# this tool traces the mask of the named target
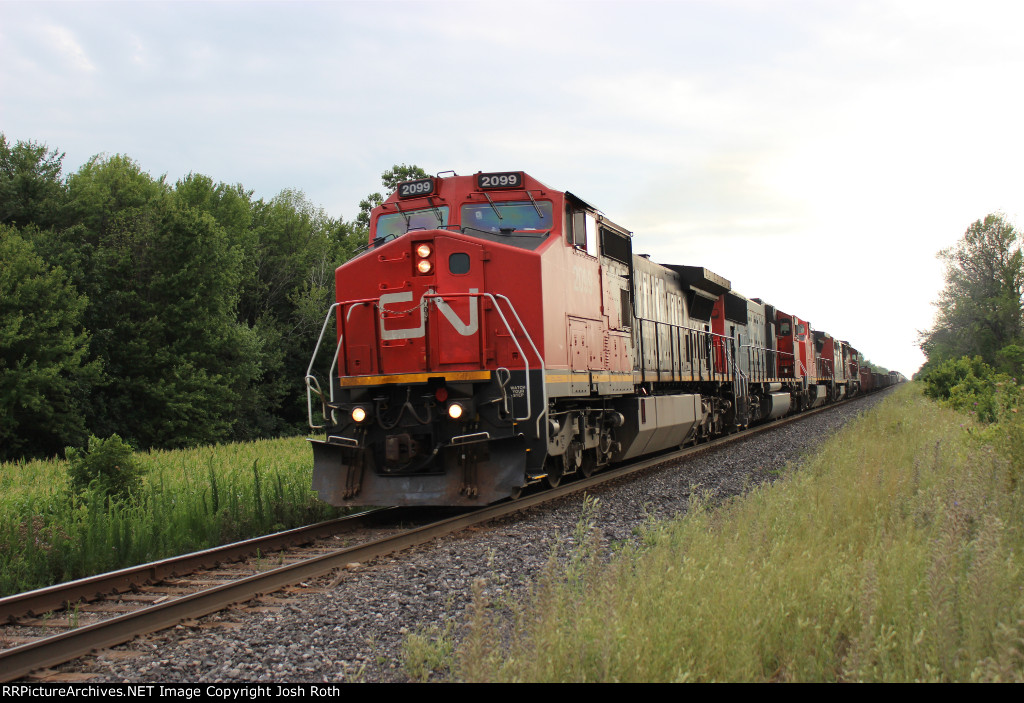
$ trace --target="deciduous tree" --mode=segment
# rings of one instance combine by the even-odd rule
[[[31,243],[12,226],[0,224],[0,459],[12,459],[27,455],[55,455],[66,445],[80,443],[86,436],[84,401],[99,377],[100,363],[89,358],[89,337],[82,323],[88,299],[75,289],[66,273],[60,267],[49,267],[34,250]]]
[[[979,355],[989,364],[997,364],[999,351],[1022,340],[1022,294],[1024,290],[1024,256],[1019,235],[1012,225],[1000,214],[991,214],[970,226],[956,246],[941,251],[938,255],[946,263],[945,286],[936,305],[938,309],[935,327],[921,334],[921,345],[930,362]]]
[[[143,447],[172,447],[230,439],[242,418],[236,404],[258,376],[261,358],[259,340],[236,316],[242,278],[243,246],[233,241],[217,218],[170,188],[162,179],[154,179],[130,159],[120,155],[91,160],[69,179],[68,226],[59,233],[64,255],[75,259],[73,265],[90,302],[84,318],[93,336],[93,352],[104,361],[105,379],[92,395],[91,431],[98,436],[122,435]]]
[[[398,185],[405,181],[427,178],[429,174],[417,165],[396,164],[381,174],[382,185],[388,194],[396,190]],[[359,203],[360,211],[353,224],[362,231],[364,240],[370,223],[370,213],[372,209],[384,202],[385,196],[378,191],[369,195]]]

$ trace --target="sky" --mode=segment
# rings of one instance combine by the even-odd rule
[[[924,362],[917,336],[932,325],[944,269],[935,253],[955,244],[972,222],[996,211],[1023,227],[1024,2],[926,0],[501,1],[175,2],[0,2],[0,130],[8,139],[41,142],[65,153],[65,173],[72,173],[95,154],[126,154],[152,175],[174,182],[192,172],[244,186],[263,199],[294,188],[335,218],[354,219],[361,199],[380,188],[380,174],[396,163],[417,164],[432,173],[524,170],[553,188],[574,192],[634,233],[634,250],[659,262],[703,266],[729,279],[737,292],[765,300],[856,346],[869,360],[910,375]]]

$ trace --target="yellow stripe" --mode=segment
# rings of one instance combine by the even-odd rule
[[[622,382],[627,381],[632,382],[633,378],[633,374],[598,374],[594,373],[593,378],[594,382],[606,383],[607,382]]]
[[[549,383],[568,382],[573,381],[578,382],[591,380],[596,383],[601,382],[626,381],[632,382],[634,376],[630,373],[622,374],[597,373],[588,371],[567,372],[553,372],[549,371],[546,375],[546,381]]]
[[[392,375],[343,377],[339,379],[339,386],[343,387],[364,386],[371,386],[389,384],[425,383],[431,378],[442,378],[449,382],[458,381],[465,381],[488,380],[491,375],[491,371],[482,371],[448,372],[439,372],[415,374],[398,374]]]
[[[546,382],[551,383],[580,382],[589,382],[589,372],[585,371],[579,372],[571,372],[567,373],[563,372],[559,373],[547,372],[546,377]]]

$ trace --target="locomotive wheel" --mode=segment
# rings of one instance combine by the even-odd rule
[[[581,470],[584,460],[585,451],[581,443],[574,441],[570,443],[562,458],[563,476],[575,474]]]
[[[596,449],[591,449],[583,452],[582,461],[579,467],[579,471],[583,476],[588,478],[594,474],[597,468],[597,456]]]
[[[556,488],[561,484],[564,474],[563,461],[561,457],[549,457],[545,462],[545,469],[547,474],[545,480],[546,484],[551,488]]]

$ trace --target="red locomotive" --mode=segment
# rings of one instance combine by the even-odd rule
[[[573,194],[552,189],[521,171],[419,179],[404,183],[372,213],[368,247],[336,270],[336,297],[306,377],[310,426],[327,433],[324,440],[314,440],[314,487],[324,500],[336,505],[481,505],[517,495],[523,487],[541,481],[553,486],[570,474],[588,475],[608,464],[698,441],[857,393],[864,379],[856,349],[812,328],[806,321],[734,292],[729,281],[701,267],[656,264],[633,253],[631,233]],[[336,345],[327,361],[317,362],[332,318]],[[313,370],[318,362],[329,366],[329,388],[323,388]],[[314,396],[324,419],[314,421]]]

